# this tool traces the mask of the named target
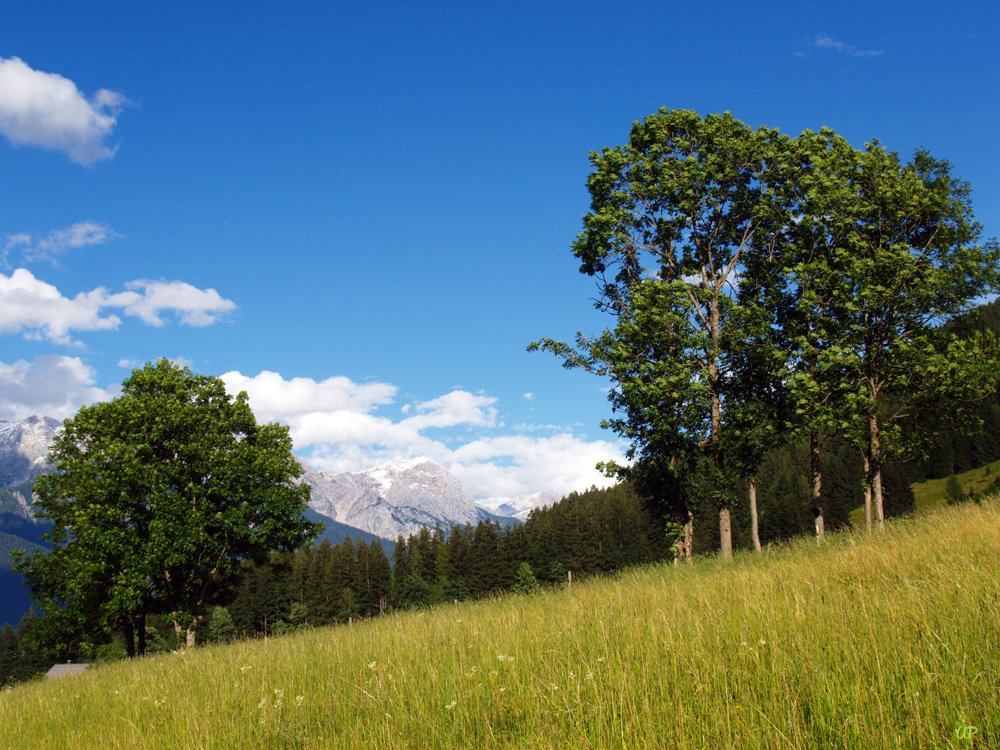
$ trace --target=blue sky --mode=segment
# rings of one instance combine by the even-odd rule
[[[595,461],[621,456],[622,445],[598,424],[610,414],[603,383],[524,347],[539,337],[569,338],[607,323],[591,309],[592,281],[580,275],[570,249],[587,209],[588,152],[626,142],[631,124],[662,107],[731,113],[753,127],[766,125],[790,134],[830,126],[858,146],[873,138],[906,156],[922,145],[972,184],[974,205],[986,237],[1000,235],[1000,49],[995,40],[1000,8],[996,3],[702,3],[371,3],[64,3],[4,0],[0,19],[0,420],[39,413],[66,418],[84,403],[110,397],[132,367],[165,355],[249,392],[258,418],[290,424],[298,453],[320,470],[359,470],[395,458],[427,457],[452,470],[479,500],[547,491],[562,493],[600,483]]]

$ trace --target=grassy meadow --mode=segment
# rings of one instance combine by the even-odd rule
[[[776,748],[1000,748],[1000,501],[941,508],[889,524],[885,534],[856,531],[832,535],[822,546],[807,538],[759,554],[743,553],[730,563],[704,558],[689,566],[653,566],[556,590],[385,617],[356,624],[100,666],[81,676],[24,684],[0,693],[0,748],[220,748]]]

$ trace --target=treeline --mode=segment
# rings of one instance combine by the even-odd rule
[[[291,627],[329,625],[372,616],[385,612],[461,600],[483,598],[509,590],[565,582],[571,572],[575,580],[665,558],[670,552],[663,523],[652,516],[628,483],[605,489],[574,493],[549,508],[535,510],[523,525],[505,526],[493,521],[481,521],[475,525],[423,528],[418,533],[395,541],[391,565],[380,542],[346,539],[336,546],[327,541],[290,553],[275,553],[268,564],[252,566],[226,606],[213,612],[213,619],[231,620],[232,627],[210,624],[209,632],[225,632],[237,636],[279,633]]]
[[[44,673],[54,663],[51,655],[38,648],[27,635],[26,623],[22,622],[21,626],[16,630],[8,624],[0,628],[0,689]]]
[[[1000,389],[970,408],[973,425],[957,423],[946,415],[938,415],[937,420],[925,420],[925,428],[936,434],[936,441],[926,460],[917,467],[921,478],[935,479],[942,478],[976,468],[1000,459]],[[1000,336],[1000,299],[976,308],[946,325],[945,329],[965,339],[976,333],[992,333]]]

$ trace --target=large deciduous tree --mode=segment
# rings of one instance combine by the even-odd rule
[[[616,317],[616,325],[593,338],[578,333],[575,347],[549,338],[531,345],[562,356],[565,366],[582,368],[612,379],[611,401],[618,417],[607,424],[632,442],[631,455],[641,471],[651,466],[670,471],[693,466],[709,471],[718,506],[722,555],[732,552],[731,506],[735,489],[726,459],[726,385],[738,337],[730,335],[741,270],[752,253],[765,251],[778,237],[784,203],[771,187],[787,148],[787,140],[769,129],[752,130],[728,114],[699,117],[695,112],[662,110],[634,126],[628,144],[590,155],[594,170],[587,181],[593,204],[572,251],[581,261],[581,272],[598,279],[597,307]],[[675,515],[686,516],[687,508],[674,508]]]
[[[285,426],[257,423],[244,393],[232,398],[218,378],[198,375],[162,359],[132,372],[117,399],[83,408],[67,422],[49,452],[54,471],[36,482],[38,516],[52,521],[51,552],[20,556],[17,563],[46,619],[62,620],[75,629],[93,625],[124,628],[129,654],[143,653],[146,614],[159,613],[171,616],[179,633],[185,629],[189,645],[209,606],[245,560],[264,561],[270,551],[296,549],[315,535],[320,527],[302,518],[309,496],[309,486],[293,481],[302,473]]]
[[[949,163],[936,160],[920,149],[907,165],[874,141],[861,151],[826,129],[816,134],[807,131],[795,141],[795,172],[787,178],[795,193],[795,218],[781,251],[782,273],[768,273],[766,281],[784,286],[792,301],[782,325],[788,348],[788,382],[800,427],[810,434],[818,533],[822,531],[816,439],[818,431],[840,431],[859,449],[865,465],[866,524],[883,523],[882,468],[887,460],[916,458],[924,452],[931,437],[925,432],[901,430],[903,423],[921,412],[936,409],[955,413],[996,389],[996,343],[990,335],[979,335],[960,340],[946,332],[941,323],[964,312],[1000,283],[996,242],[979,245],[980,228],[972,216],[969,185],[951,176]]]

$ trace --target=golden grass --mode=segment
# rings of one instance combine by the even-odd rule
[[[821,546],[808,538],[759,554],[739,554],[734,561],[700,560],[691,566],[654,566],[560,590],[403,614],[341,627],[102,666],[78,677],[22,685],[0,695],[0,748],[254,748],[886,748],[997,747],[1000,722],[1000,503],[944,508],[891,524],[885,534],[837,533]],[[955,738],[956,727],[976,727],[971,739]]]

